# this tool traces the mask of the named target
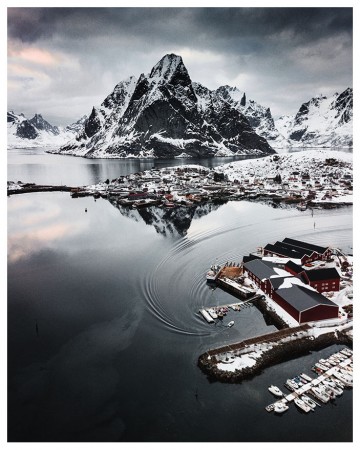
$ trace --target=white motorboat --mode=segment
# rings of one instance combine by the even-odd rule
[[[323,391],[323,390],[318,387],[315,387],[311,388],[311,391],[314,396],[322,402],[325,403],[329,402],[330,398],[330,396]]]
[[[291,379],[287,379],[285,385],[289,390],[293,391],[299,388],[298,384],[294,381]]]
[[[234,321],[230,321],[227,325],[227,327],[232,327],[233,326],[235,322]]]
[[[345,387],[344,383],[335,377],[333,377],[332,380],[336,385],[337,386],[342,389],[346,388]]]
[[[312,378],[306,374],[305,373],[301,373],[300,376],[302,378],[308,382],[312,381]]]
[[[289,408],[289,406],[282,402],[278,402],[274,403],[274,412],[280,414],[288,410]]]
[[[218,317],[218,316],[214,309],[212,308],[210,308],[207,310],[210,315],[213,319],[217,319]]]
[[[212,282],[216,281],[216,278],[221,268],[221,266],[216,264],[211,266],[209,271],[207,272],[206,277],[207,281]]]
[[[268,390],[274,395],[279,397],[283,397],[284,395],[282,391],[276,386],[274,385],[272,385],[268,387]]]
[[[345,349],[340,350],[340,354],[341,353],[344,355],[348,357],[352,356],[352,354],[353,354],[351,350],[347,348],[343,348]]]
[[[301,399],[302,398],[296,397],[294,400],[295,405],[300,409],[305,412],[307,413],[312,410],[311,409],[310,406]]]
[[[353,386],[353,382],[352,379],[341,372],[334,371],[333,376],[334,376],[340,380],[344,385],[348,387],[352,387]]]
[[[335,394],[331,387],[325,384],[322,383],[318,385],[318,388],[322,390],[322,392],[329,396],[330,400],[334,399],[336,395]]]
[[[313,411],[316,407],[316,404],[311,398],[304,394],[304,395],[301,396],[301,398]]]
[[[213,270],[209,270],[206,275],[207,282],[208,281],[215,281],[216,279],[216,274]]]
[[[341,396],[343,393],[343,389],[342,389],[335,384],[334,382],[330,382],[324,379],[323,384],[326,386],[333,392],[335,396]]]
[[[315,363],[315,368],[316,366],[319,370],[320,369],[325,372],[326,371],[328,370],[328,367],[320,363]]]

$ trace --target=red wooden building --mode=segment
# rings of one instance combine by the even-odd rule
[[[304,269],[299,275],[295,276],[284,270],[277,268],[273,263],[259,259],[257,259],[243,263],[244,274],[250,278],[259,288],[280,306],[299,323],[321,320],[337,318],[339,313],[339,307],[333,302],[303,283],[302,277],[303,273],[318,272],[315,270],[306,272]],[[335,290],[333,285],[331,283],[331,290]]]
[[[264,248],[264,256],[274,256],[287,257],[290,259],[297,259],[301,260],[301,264],[305,264],[313,261],[320,260],[326,260],[331,257],[332,251],[329,247],[323,247],[311,244],[301,241],[288,238],[285,238],[282,242],[278,241],[274,244],[267,244]]]

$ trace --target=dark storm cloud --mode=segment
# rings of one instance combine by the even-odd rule
[[[33,104],[34,112],[48,110],[51,115],[65,116],[69,107],[80,116],[88,111],[93,104],[99,104],[119,81],[130,76],[149,72],[154,64],[166,53],[173,52],[181,55],[192,79],[212,89],[222,84],[232,84],[247,92],[252,99],[272,108],[273,113],[295,113],[302,102],[321,92],[328,95],[352,85],[352,8],[135,8],[8,8],[9,72],[9,107],[28,110]]]
[[[50,38],[58,34],[81,39],[93,38],[110,32],[119,34],[132,32],[138,35],[145,35],[151,30],[155,38],[163,39],[162,32],[172,30],[166,39],[177,40],[180,34],[186,40],[205,41],[206,36],[214,36],[222,38],[241,37],[254,37],[258,39],[283,31],[292,31],[298,41],[308,41],[344,32],[351,33],[352,29],[352,8],[346,8],[89,8],[8,8],[8,31],[9,37],[18,38],[25,42],[33,42],[41,38]],[[186,33],[186,29],[191,29],[190,35]]]

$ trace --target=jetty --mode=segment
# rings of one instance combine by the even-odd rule
[[[8,196],[13,195],[26,193],[43,192],[52,192],[56,191],[61,192],[72,192],[78,188],[71,187],[64,185],[38,185],[34,183],[25,183],[21,184],[14,185],[8,184],[7,194]]]
[[[214,323],[216,319],[220,319],[224,316],[231,310],[236,311],[236,312],[254,305],[252,303],[262,297],[261,295],[256,295],[241,302],[232,303],[228,304],[218,305],[200,308],[199,312],[205,319],[209,323]]]
[[[337,378],[337,374],[340,372],[341,374],[341,369],[345,369],[352,364],[353,360],[352,356],[348,356],[344,361],[342,361],[337,365],[330,368],[316,378],[309,381],[303,380],[304,382],[299,387],[294,389],[287,383],[284,385],[289,389],[293,391],[276,402],[272,403],[265,407],[265,410],[269,412],[279,410],[276,405],[285,405],[289,404],[304,395],[311,395],[316,398],[323,403],[327,403],[328,400],[321,400],[321,398],[316,396],[316,389],[314,392],[313,389],[314,388],[321,386],[323,382]],[[316,400],[310,397],[313,402],[318,406],[321,406]],[[349,382],[345,387],[350,387],[352,386]],[[282,410],[287,411],[287,408]],[[334,393],[332,397],[335,397]]]

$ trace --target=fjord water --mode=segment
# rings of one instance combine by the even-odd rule
[[[275,209],[263,204],[233,201],[193,216],[191,223],[172,216],[173,223],[164,223],[155,207],[147,214],[116,208],[107,200],[87,198],[71,199],[68,193],[37,193],[11,196],[8,202],[8,441],[230,441],[251,442],[290,441],[346,442],[352,440],[352,391],[345,391],[342,397],[308,415],[300,413],[294,405],[281,417],[266,412],[264,407],[274,400],[266,387],[273,383],[282,388],[285,379],[304,371],[309,374],[312,363],[338,350],[337,345],[272,367],[250,380],[237,384],[210,383],[196,365],[198,356],[209,348],[275,330],[254,306],[229,315],[224,323],[234,319],[235,325],[230,329],[205,323],[197,313],[201,306],[232,302],[232,297],[218,289],[212,290],[205,283],[204,274],[212,262],[240,261],[243,255],[261,245],[289,236],[315,243],[337,246],[352,253],[352,207],[326,211],[300,212],[295,209]],[[90,183],[88,163],[79,158],[71,158],[77,168],[68,168],[72,178],[78,172],[79,184]],[[21,174],[21,163],[16,169],[22,181],[47,182],[46,167],[40,181],[41,162],[36,170],[40,179],[28,179],[30,161],[26,160]],[[90,171],[110,178],[120,175],[97,160],[98,169]],[[128,161],[115,161],[118,166],[127,165]]]

